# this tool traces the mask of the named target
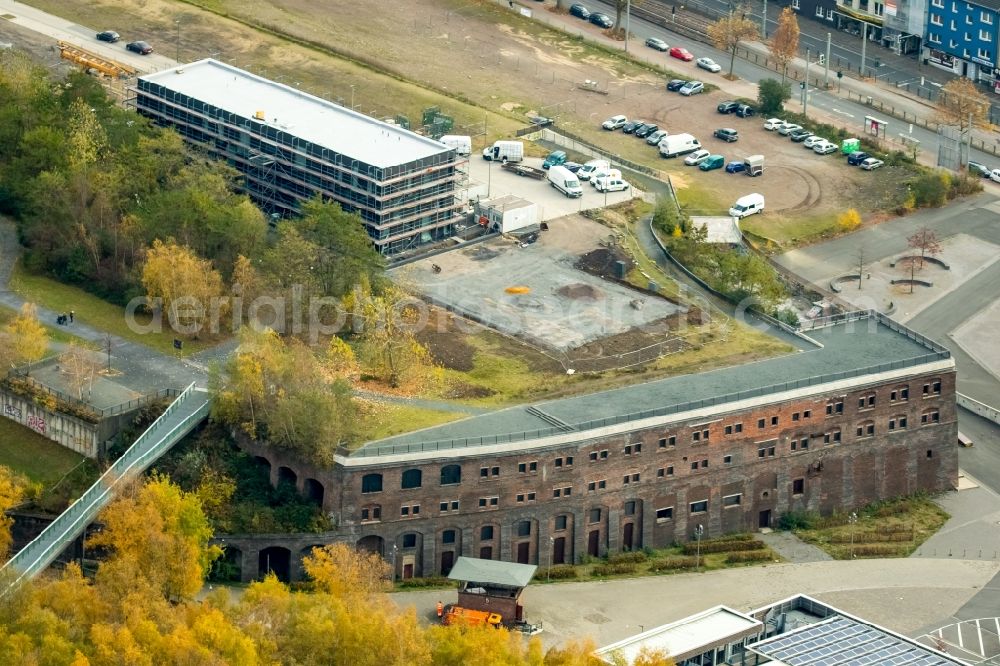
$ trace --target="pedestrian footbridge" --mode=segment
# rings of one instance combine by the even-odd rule
[[[49,524],[41,534],[22,549],[0,569],[0,574],[6,575],[11,585],[33,578],[46,569],[66,547],[76,539],[112,499],[119,485],[134,479],[148,469],[153,463],[191,431],[207,416],[210,402],[208,392],[192,383],[170,404],[164,412],[94,484],[65,511]]]

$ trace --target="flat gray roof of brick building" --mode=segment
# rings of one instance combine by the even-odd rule
[[[687,374],[591,394],[513,407],[371,442],[353,452],[353,456],[372,456],[469,447],[507,442],[525,441],[562,432],[585,431],[592,428],[717,404],[833,381],[922,364],[951,356],[947,350],[881,315],[821,326],[805,332],[818,343],[812,348],[761,361],[693,374]]]

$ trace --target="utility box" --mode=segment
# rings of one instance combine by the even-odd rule
[[[843,155],[847,155],[853,152],[861,151],[860,143],[860,139],[856,138],[850,138],[842,140],[841,151]]]
[[[475,214],[477,222],[491,231],[498,231],[502,233],[508,233],[538,224],[538,204],[528,201],[512,195],[505,195],[497,198],[475,202]]]

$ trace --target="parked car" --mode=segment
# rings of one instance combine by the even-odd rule
[[[740,138],[737,130],[730,128],[720,128],[713,131],[713,136],[727,142],[735,142]]]
[[[576,174],[580,180],[584,181],[589,180],[592,175],[603,169],[610,169],[610,164],[607,160],[599,159],[595,159],[587,162],[583,166]]]
[[[561,165],[572,173],[576,174],[583,166],[582,164],[570,161],[565,162]]]
[[[662,139],[668,135],[668,131],[660,129],[652,133],[647,136],[646,139],[647,144],[652,145],[657,145]]]
[[[785,125],[787,123],[783,120],[778,118],[770,118],[764,122],[763,128],[768,131],[774,131]]]
[[[120,36],[117,32],[108,30],[107,31],[103,31],[96,34],[96,40],[112,43],[118,42],[120,40]]]
[[[698,166],[699,170],[706,171],[722,168],[725,164],[725,159],[723,155],[713,154],[704,159]]]
[[[561,150],[556,150],[548,154],[544,160],[542,166],[543,169],[548,169],[554,166],[564,165],[568,158],[566,152]]]
[[[1000,182],[1000,169],[991,169],[989,179],[995,182]]]
[[[812,149],[816,145],[822,143],[829,143],[826,139],[817,135],[814,135],[807,138],[803,141],[803,146],[808,149]]]
[[[731,161],[726,165],[725,170],[728,173],[736,173],[745,172],[746,168],[745,162],[741,160],[736,161]]]
[[[700,149],[690,154],[684,161],[685,165],[692,166],[697,166],[711,155],[710,151],[704,149]]]
[[[861,151],[857,151],[850,153],[847,157],[847,162],[849,165],[856,166],[861,164],[865,160],[871,157],[868,153]]]
[[[673,79],[668,82],[666,86],[667,90],[676,92],[680,90],[684,86],[688,83],[688,81],[679,79]]]
[[[680,47],[672,47],[669,52],[669,56],[679,59],[683,61],[688,62],[692,61],[694,57],[691,53],[684,48]]]
[[[970,174],[979,176],[985,178],[989,178],[991,169],[987,166],[973,161],[968,161],[967,167]]]
[[[869,171],[879,168],[884,166],[884,162],[876,158],[869,157],[860,163],[861,169]]]
[[[740,104],[737,108],[735,112],[738,117],[745,118],[751,117],[755,115],[755,110],[751,106],[744,104]]]
[[[816,154],[823,155],[832,153],[837,152],[838,148],[836,144],[826,141],[827,142],[818,143],[814,145],[813,150]]]
[[[645,44],[649,47],[660,51],[665,52],[669,50],[669,46],[662,39],[651,37],[646,40]]]
[[[804,129],[800,129],[792,132],[788,135],[792,142],[803,142],[811,136],[813,136],[812,132],[808,130]]]
[[[622,127],[622,131],[626,134],[630,134],[640,127],[646,124],[645,121],[639,120],[633,120],[625,123]]]
[[[628,122],[628,118],[624,115],[615,115],[608,119],[602,123],[602,128],[606,130],[615,130],[620,129]]]
[[[583,5],[578,3],[570,6],[569,13],[573,16],[586,20],[590,18],[591,12]]]
[[[659,126],[653,123],[648,123],[637,129],[634,133],[637,138],[647,138],[651,134],[659,130]]]
[[[729,100],[721,102],[717,107],[718,113],[724,114],[728,114],[733,113],[741,106],[738,102]]]
[[[704,84],[699,81],[690,81],[682,87],[678,92],[682,95],[688,96],[701,93],[704,89]]]
[[[795,131],[802,129],[802,126],[792,123],[786,123],[777,129],[777,132],[782,135],[786,136],[790,134]]]
[[[588,19],[590,23],[606,29],[611,28],[614,24],[613,20],[608,15],[601,13],[591,13]]]
[[[133,52],[143,55],[147,55],[153,52],[153,47],[144,41],[134,41],[136,42],[131,42],[126,45],[126,49]]]
[[[611,176],[607,176],[596,179],[594,185],[598,192],[608,192],[623,191],[629,189],[630,185],[619,177]]]
[[[721,66],[716,63],[713,59],[707,57],[697,58],[696,64],[698,67],[713,73],[717,73],[721,71]]]

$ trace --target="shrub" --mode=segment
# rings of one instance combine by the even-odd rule
[[[653,222],[654,226],[669,235],[675,235],[678,229],[683,230],[682,217],[678,211],[674,201],[669,196],[660,196],[653,214]]]
[[[775,315],[776,319],[792,327],[797,327],[800,322],[797,313],[790,309],[784,308],[777,311]]]
[[[700,551],[702,554],[757,550],[767,548],[764,543],[755,539],[749,540],[714,541],[701,542]],[[683,553],[686,555],[692,555],[698,552],[698,543],[688,543],[683,546]]]
[[[658,560],[651,563],[648,568],[649,572],[657,573],[667,571],[688,569],[697,567],[698,562],[698,558],[694,557],[670,557],[662,560]]]
[[[728,554],[725,561],[729,563],[757,562],[770,560],[774,557],[772,552],[768,549],[763,550],[758,550],[739,552],[735,552]]]
[[[776,114],[782,110],[783,104],[791,98],[791,87],[789,83],[783,83],[774,79],[764,79],[759,82],[758,87],[758,102],[760,113],[767,115]]]
[[[849,208],[838,216],[837,221],[838,228],[844,232],[850,232],[860,226],[861,222],[861,217],[857,210],[853,208]]]
[[[431,576],[433,577],[415,578],[410,578],[397,582],[398,587],[402,589],[427,588],[448,587],[455,587],[454,581],[442,576]]]
[[[820,516],[814,512],[789,512],[781,515],[778,522],[778,527],[782,530],[802,530],[813,529],[817,526]]]
[[[917,177],[911,182],[910,187],[914,197],[916,206],[920,208],[931,207],[940,207],[945,203],[950,186],[950,179],[946,172],[939,170],[928,172]]]
[[[977,193],[983,191],[982,179],[970,177],[966,172],[962,174],[950,177],[950,186],[947,197],[950,200],[960,196],[965,196]]]
[[[596,566],[592,571],[592,576],[605,576],[627,574],[635,573],[637,569],[637,564],[629,562],[614,563],[609,563]]]
[[[535,580],[549,579],[554,580],[576,579],[578,576],[578,571],[575,566],[565,565],[556,565],[547,569],[538,571],[535,576]]]
[[[608,557],[608,564],[629,563],[636,563],[645,562],[648,558],[646,553],[641,551],[633,551],[614,554]]]

